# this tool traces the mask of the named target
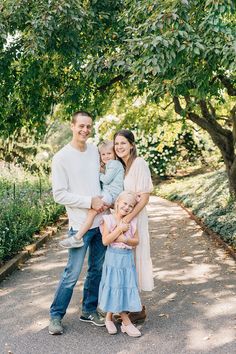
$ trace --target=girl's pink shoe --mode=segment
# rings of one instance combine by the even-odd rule
[[[141,336],[141,332],[131,323],[128,325],[124,325],[122,321],[121,330],[123,333],[127,333],[129,336],[134,337],[139,337]]]
[[[117,333],[117,329],[114,323],[112,322],[114,321],[106,320],[105,321],[105,325],[109,334],[115,334]]]

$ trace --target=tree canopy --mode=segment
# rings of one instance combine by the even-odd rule
[[[235,150],[236,128],[236,107],[234,98],[236,94],[236,77],[235,73],[236,61],[235,49],[236,35],[235,1],[230,0],[200,1],[194,0],[123,0],[116,1],[106,0],[102,2],[95,0],[54,0],[24,1],[3,0],[0,13],[0,83],[1,99],[0,112],[1,118],[0,127],[1,135],[9,135],[24,126],[32,131],[44,134],[46,127],[46,116],[53,112],[56,105],[62,103],[66,113],[79,108],[88,109],[97,114],[105,111],[112,101],[112,95],[120,85],[126,92],[126,97],[131,95],[144,96],[147,101],[159,104],[163,98],[173,104],[174,110],[187,125],[189,120],[209,133],[214,143],[220,150],[225,163],[229,178],[231,192],[236,195],[236,163]]]
[[[75,107],[90,106],[92,109],[92,94],[94,83],[87,79],[85,68],[93,56],[99,57],[102,48],[109,45],[113,38],[108,35],[115,23],[115,18],[120,5],[120,1],[114,2],[110,0],[102,2],[97,1],[61,0],[18,1],[10,0],[3,0],[0,9],[0,84],[1,98],[0,113],[1,117],[0,130],[2,134],[9,135],[23,126],[27,126],[31,130],[44,133],[45,129],[46,115],[51,114],[56,104],[61,103],[70,107],[70,112]]]
[[[231,193],[236,195],[236,161],[235,152],[236,130],[236,106],[235,102],[236,90],[236,47],[236,28],[235,5],[233,1],[197,1],[193,0],[157,1],[136,1],[132,0],[126,2],[126,10],[120,15],[125,24],[122,46],[116,48],[115,55],[109,51],[104,51],[103,61],[103,69],[115,67],[119,69],[119,75],[116,76],[117,80],[128,82],[131,91],[146,95],[150,101],[160,102],[162,98],[168,95],[173,103],[175,110],[186,122],[190,120],[208,132],[214,143],[220,150],[225,164],[229,179]]]

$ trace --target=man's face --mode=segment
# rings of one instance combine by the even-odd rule
[[[81,115],[79,115],[76,117],[76,121],[75,123],[71,123],[71,129],[73,133],[73,139],[76,139],[77,142],[81,142],[82,143],[86,142],[89,137],[91,133],[92,127],[92,119],[89,117]]]

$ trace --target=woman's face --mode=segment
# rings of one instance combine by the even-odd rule
[[[133,146],[130,143],[124,136],[117,135],[114,142],[114,147],[116,155],[124,161],[124,162],[128,160],[130,156],[130,152]]]

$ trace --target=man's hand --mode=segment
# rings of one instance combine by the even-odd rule
[[[102,201],[102,197],[98,196],[96,197],[92,197],[91,204],[91,208],[98,212],[100,212],[100,209],[101,211],[104,205],[104,202]]]

